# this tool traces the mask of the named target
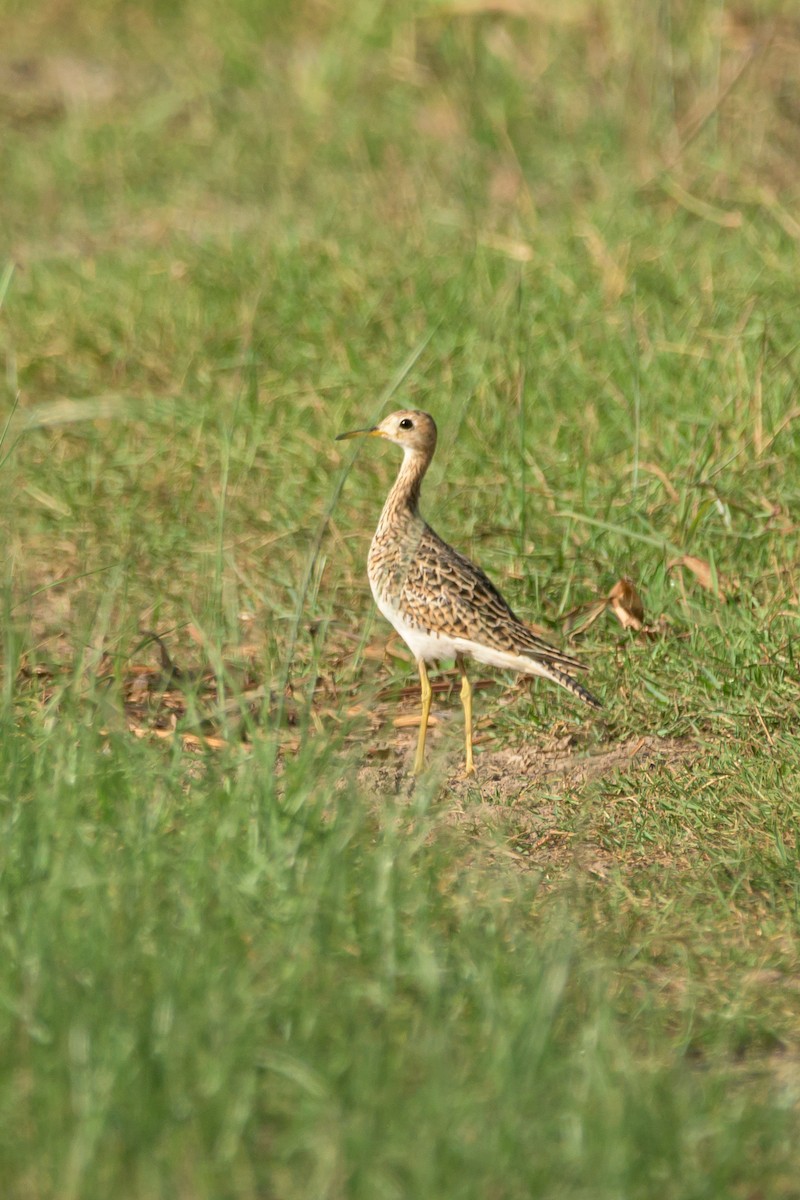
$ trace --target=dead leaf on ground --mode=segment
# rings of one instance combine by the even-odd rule
[[[687,569],[694,575],[701,587],[723,601],[727,598],[728,584],[709,562],[691,555],[684,555],[670,561],[667,566],[668,571],[680,566]]]
[[[576,635],[584,633],[593,625],[608,606],[607,597],[577,607],[565,615],[562,623],[567,631]]]
[[[647,636],[656,636],[660,629],[644,621],[644,605],[636,588],[630,578],[621,578],[612,588],[606,597],[575,609],[566,615],[564,622],[567,629],[574,634],[581,634],[590,628],[604,611],[610,609],[624,629],[629,629]],[[579,620],[581,612],[586,614]]]
[[[362,652],[364,658],[371,661],[384,662],[388,656],[400,661],[411,662],[412,658],[394,634],[390,634],[388,638],[382,638],[367,645]]]
[[[609,593],[608,598],[608,603],[612,611],[620,622],[624,629],[632,629],[637,632],[641,631],[644,626],[644,607],[642,601],[631,580],[624,578],[616,583]]]
[[[421,723],[421,714],[403,714],[394,718],[392,722],[394,727],[400,729],[418,727]],[[428,720],[428,727],[436,727],[440,722],[434,714],[430,714]]]

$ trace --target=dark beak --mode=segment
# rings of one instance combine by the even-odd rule
[[[377,436],[382,437],[386,435],[376,426],[360,429],[340,434],[334,440],[345,440],[360,436]]]

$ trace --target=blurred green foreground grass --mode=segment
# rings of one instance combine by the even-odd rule
[[[0,766],[0,1174],[3,1198],[580,1197],[797,1197],[800,1172],[799,784],[797,635],[800,486],[797,307],[800,177],[800,25],[791,3],[537,3],[389,5],[5,2],[0,67],[2,254],[4,650]],[[409,735],[391,729],[414,666],[380,652],[388,631],[373,615],[365,577],[366,547],[395,464],[388,452],[343,454],[333,435],[403,405],[431,410],[441,431],[423,509],[442,534],[484,564],[519,612],[565,636],[567,614],[632,578],[653,635],[626,634],[605,611],[576,644],[607,707],[597,720],[553,690],[481,690],[477,782],[456,781],[462,739],[456,695],[439,697],[430,773],[413,789],[407,779]],[[200,693],[185,681],[193,741],[135,726],[122,704],[154,628],[179,666],[210,671],[218,708],[204,725]],[[582,776],[513,774],[511,749],[616,753],[615,769]],[[240,702],[244,670],[258,705]]]

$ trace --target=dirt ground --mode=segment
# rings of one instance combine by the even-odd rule
[[[578,795],[588,783],[604,778],[656,771],[680,762],[686,766],[698,751],[691,741],[645,735],[589,751],[576,746],[574,737],[566,735],[545,748],[535,743],[476,754],[476,774],[468,779],[463,773],[460,749],[447,754],[448,773],[440,774],[441,786],[434,802],[441,807],[442,821],[472,833],[501,839],[521,864],[551,871],[559,867],[576,866],[602,879],[615,864],[615,859],[593,836],[560,827],[559,810],[565,797]],[[412,797],[418,784],[411,773],[414,738],[408,738],[408,746],[393,748],[390,758],[366,763],[357,774],[360,785],[378,798],[390,795]]]

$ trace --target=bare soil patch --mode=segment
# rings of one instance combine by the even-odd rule
[[[699,748],[688,739],[664,738],[653,735],[635,737],[591,751],[581,749],[568,734],[547,748],[530,745],[482,753],[474,776],[466,779],[460,771],[460,757],[452,755],[453,773],[444,778],[438,798],[443,822],[480,838],[501,838],[506,849],[523,867],[533,867],[549,874],[571,866],[602,880],[620,864],[587,828],[564,827],[563,801],[597,779],[664,770],[678,762],[689,763]],[[391,751],[391,759],[367,764],[358,773],[359,784],[378,798],[388,794],[412,796],[418,783],[410,773],[413,751]]]
[[[697,750],[691,740],[650,735],[627,738],[623,742],[588,752],[575,745],[576,739],[568,734],[544,748],[531,745],[486,752],[476,759],[476,775],[467,779],[456,767],[445,783],[446,791],[455,798],[464,799],[479,791],[483,794],[491,793],[496,802],[491,806],[506,810],[526,796],[545,785],[548,792],[564,792],[574,790],[591,780],[620,771],[652,770],[661,765],[690,755]],[[386,749],[375,752],[393,760],[365,765],[359,773],[359,781],[371,791],[400,792],[409,779],[413,754],[411,749]]]

